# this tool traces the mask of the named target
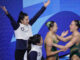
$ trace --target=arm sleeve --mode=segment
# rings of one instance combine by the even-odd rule
[[[37,19],[41,16],[41,14],[45,11],[46,7],[43,6],[36,14],[30,21],[30,25],[33,25]]]
[[[12,16],[8,13],[7,16],[10,20],[12,26],[15,31],[19,26],[19,24],[14,20]]]
[[[37,52],[33,51],[29,54],[29,60],[37,60]]]

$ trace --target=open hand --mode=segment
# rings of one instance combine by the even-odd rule
[[[68,34],[68,30],[63,32],[62,32],[61,36],[63,37],[67,35]]]
[[[0,8],[2,8],[5,13],[8,14],[8,12],[5,6],[0,6]]]
[[[6,6],[0,6],[0,8],[1,8],[5,11],[6,11],[8,10],[4,7]]]
[[[50,4],[50,0],[49,0],[45,3],[44,4],[45,8],[46,7]]]

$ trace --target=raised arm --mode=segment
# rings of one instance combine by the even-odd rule
[[[50,0],[49,0],[45,3],[44,4],[44,5],[36,14],[30,21],[30,25],[33,25],[35,22],[42,14],[45,10],[48,5],[50,4]]]
[[[6,6],[0,6],[0,9],[1,7],[10,20],[12,26],[15,31],[19,26],[19,24],[17,24],[17,23],[9,13],[5,7]]]
[[[66,36],[68,34],[68,30],[63,32],[62,32],[61,36],[57,35],[57,38],[62,41],[65,42],[69,41],[70,39],[71,41],[72,36],[73,35],[71,35],[67,37],[63,37]]]
[[[57,34],[57,38],[62,41],[65,42],[69,41],[72,37],[72,35],[71,35],[67,37],[59,36]]]

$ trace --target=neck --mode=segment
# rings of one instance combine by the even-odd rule
[[[28,24],[20,23],[24,25],[30,25]]]
[[[51,35],[52,33],[52,35],[55,34],[55,32],[49,31]]]
[[[72,33],[74,34],[78,32],[78,30],[76,30]]]

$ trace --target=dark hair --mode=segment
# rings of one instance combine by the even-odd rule
[[[54,21],[50,21],[46,23],[46,25],[50,31],[51,26],[52,27],[53,27],[55,22]]]
[[[22,10],[19,14],[19,17],[17,23],[21,23],[21,19],[22,21],[26,15],[27,16],[29,15],[27,13],[23,13]]]
[[[28,54],[31,49],[31,44],[37,45],[37,43],[40,43],[41,37],[41,35],[37,34],[29,38],[28,43],[28,50],[27,50],[28,52]]]
[[[75,22],[77,27],[78,27],[79,30],[80,26],[80,21],[78,20],[74,20],[74,22]]]

